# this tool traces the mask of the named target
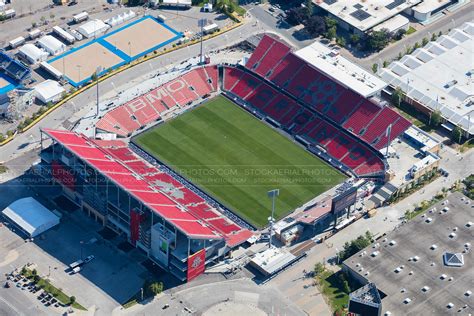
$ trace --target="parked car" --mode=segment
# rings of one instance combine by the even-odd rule
[[[88,263],[94,259],[95,257],[94,255],[90,255],[84,259],[84,263]]]

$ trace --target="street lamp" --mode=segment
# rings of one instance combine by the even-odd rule
[[[99,115],[99,77],[100,73],[105,69],[101,66],[97,66],[95,74],[96,78],[96,114],[97,118]]]
[[[269,248],[271,248],[272,244],[272,238],[274,219],[275,202],[275,198],[279,195],[279,189],[273,189],[275,190],[268,191],[267,196],[272,199],[272,210],[271,217],[268,218],[270,223],[270,229],[269,244]]]

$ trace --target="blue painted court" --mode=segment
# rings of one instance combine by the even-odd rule
[[[1,73],[0,74],[0,94],[5,94],[10,91],[16,88],[19,84],[15,82],[12,78]]]
[[[102,75],[110,70],[114,70],[123,65],[161,48],[181,38],[183,34],[175,30],[151,16],[145,16],[108,33],[90,41],[63,54],[55,57],[47,62],[59,71],[64,74],[65,78],[75,87],[81,86],[91,80],[91,76],[99,67],[104,70],[99,73]]]

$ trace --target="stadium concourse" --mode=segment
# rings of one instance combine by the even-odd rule
[[[102,218],[105,210],[114,215],[112,219],[108,218],[117,231],[121,231],[130,236],[130,241],[151,254],[159,262],[181,280],[189,280],[198,275],[192,275],[190,258],[196,253],[203,257],[199,268],[204,272],[204,261],[212,260],[244,242],[254,234],[250,231],[236,224],[221,212],[217,211],[212,202],[201,196],[190,187],[169,173],[167,169],[153,165],[134,153],[122,140],[93,140],[73,132],[47,129],[42,129],[42,145],[48,140],[52,140],[52,146],[42,149],[40,166],[46,179],[62,186],[66,195],[85,210],[94,213]]]
[[[230,66],[209,66],[192,70],[176,79],[109,112],[96,124],[97,129],[126,137],[148,124],[158,120],[165,114],[170,113],[221,89],[226,95],[258,117],[266,120],[287,132],[305,145],[312,152],[323,158],[335,167],[358,177],[383,177],[387,168],[385,159],[379,151],[389,145],[389,141],[399,136],[410,126],[410,122],[388,107],[376,104],[330,78],[293,53],[287,45],[269,36],[265,35],[244,67]]]

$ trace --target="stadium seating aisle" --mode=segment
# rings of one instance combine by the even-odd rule
[[[375,104],[365,99],[356,110],[352,114],[342,125],[342,126],[356,135],[359,135],[361,131],[381,110],[381,108]]]

